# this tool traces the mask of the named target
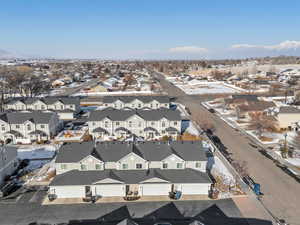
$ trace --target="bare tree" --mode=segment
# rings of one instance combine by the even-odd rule
[[[251,115],[251,119],[250,123],[248,127],[249,129],[256,130],[259,137],[261,137],[263,132],[266,131],[275,131],[276,129],[276,121],[274,120],[270,117],[260,113],[254,113],[252,114]]]

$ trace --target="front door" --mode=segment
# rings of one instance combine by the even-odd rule
[[[91,187],[89,186],[85,186],[85,196],[87,197],[91,197],[92,195]]]

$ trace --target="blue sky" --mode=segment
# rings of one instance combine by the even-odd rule
[[[171,0],[147,0],[113,0],[107,1],[99,0],[73,1],[63,0],[14,0],[10,1],[0,0],[0,49],[33,55],[57,57],[100,58],[114,58],[118,59],[131,58],[151,59],[178,58],[188,59],[207,58],[228,58],[285,54],[290,55],[300,55],[300,1],[287,0],[283,1],[255,0],[250,1],[222,0],[203,1],[199,0]]]

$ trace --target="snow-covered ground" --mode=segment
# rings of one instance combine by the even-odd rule
[[[291,164],[295,166],[300,167],[300,158],[289,158],[285,160],[287,161]]]
[[[193,95],[198,94],[225,94],[245,92],[246,90],[240,88],[223,82],[211,82],[195,80],[193,80],[187,82],[183,84],[174,83],[177,87],[184,91],[187,94]]]
[[[224,179],[225,183],[229,185],[236,182],[235,181],[234,176],[233,176],[222,162],[217,156],[213,156],[215,157],[209,157],[208,160],[208,168],[211,168],[211,171],[212,175],[217,176],[222,176]]]
[[[116,92],[88,92],[90,93],[84,92],[79,92],[72,95],[73,96],[99,96],[116,95],[124,95],[141,94],[154,94],[154,92],[152,91],[120,91]]]
[[[199,136],[200,134],[198,130],[192,122],[189,122],[189,125],[185,131],[186,132],[192,135]]]
[[[57,148],[56,146],[52,145],[34,145],[30,146],[23,146],[19,148],[18,149],[18,158],[23,159],[37,159],[52,158],[54,155]]]
[[[300,158],[285,158],[287,159],[282,158],[281,153],[278,149],[276,152],[275,150],[275,154],[281,159],[288,162],[289,163],[295,166],[300,168]],[[298,173],[300,173],[299,170]]]
[[[23,146],[19,148],[18,149],[18,158],[21,159],[28,159],[30,160],[29,164],[26,168],[27,170],[32,171],[36,170],[36,169],[40,168],[51,161],[52,158],[54,157],[55,153],[59,146],[57,145],[33,145],[31,146]]]

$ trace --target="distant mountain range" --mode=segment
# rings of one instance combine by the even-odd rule
[[[11,52],[1,49],[0,50],[0,59],[9,59],[16,58],[19,57],[15,54]]]
[[[0,59],[14,59],[18,58],[25,59],[32,58],[35,56],[33,56],[22,54],[15,52],[9,51],[2,49],[0,49]]]

